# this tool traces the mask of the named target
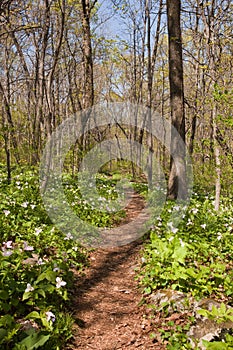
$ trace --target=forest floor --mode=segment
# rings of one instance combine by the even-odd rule
[[[70,349],[122,350],[145,349],[158,349],[163,350],[164,346],[160,343],[154,343],[150,336],[153,331],[153,325],[149,316],[150,310],[144,305],[139,305],[142,298],[142,293],[135,278],[141,261],[142,238],[136,241],[124,246],[105,249],[101,248],[97,249],[90,254],[90,265],[86,270],[84,276],[77,276],[74,304],[74,315],[77,320],[78,325],[75,327],[74,336]],[[122,223],[126,223],[132,221],[139,213],[144,206],[144,201],[140,195],[136,194],[126,208],[126,216]]]

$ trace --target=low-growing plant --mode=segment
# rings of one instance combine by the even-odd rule
[[[16,168],[11,185],[2,180],[0,184],[1,195],[0,212],[0,231],[1,235],[0,246],[0,349],[29,350],[40,348],[61,350],[72,336],[72,329],[73,319],[69,312],[69,293],[74,284],[73,268],[80,272],[87,261],[85,250],[73,239],[71,234],[66,235],[59,231],[53,226],[44,209],[40,195],[37,175],[37,171],[30,169],[21,174]]]
[[[141,284],[144,286],[146,294],[160,288],[170,288],[191,294],[198,298],[214,294],[219,297],[223,294],[231,296],[233,291],[232,284],[232,262],[231,257],[233,246],[231,238],[232,219],[233,209],[228,203],[227,206],[223,200],[221,210],[218,214],[214,210],[211,198],[205,198],[203,202],[198,198],[194,198],[191,203],[183,220],[177,228],[172,226],[174,225],[168,221],[172,206],[171,203],[166,204],[162,214],[155,222],[154,227],[150,235],[150,242],[146,245],[143,260],[144,262],[141,271]]]
[[[232,198],[222,198],[220,208],[217,213],[214,208],[214,198],[210,194],[200,195],[194,193],[185,215],[177,227],[170,220],[171,212],[181,210],[180,206],[171,202],[166,202],[163,210],[159,217],[154,217],[149,239],[146,243],[142,258],[142,265],[138,276],[140,284],[143,288],[144,295],[155,293],[160,289],[172,289],[185,293],[188,298],[193,297],[198,300],[208,297],[224,301],[220,309],[206,310],[199,311],[202,315],[213,318],[220,322],[227,321],[232,321],[232,313],[225,304],[232,305],[233,285],[232,287],[233,271],[232,255],[233,247],[232,236],[233,214]],[[190,345],[184,329],[175,332],[167,330],[166,326],[161,335],[167,345],[167,349],[189,349]],[[206,343],[208,349],[231,349],[232,336],[230,334],[225,337],[225,342],[216,342]],[[166,304],[159,306],[166,313]]]

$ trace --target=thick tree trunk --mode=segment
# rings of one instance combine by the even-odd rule
[[[176,199],[179,191],[179,199],[186,199],[187,195],[186,167],[185,154],[185,150],[182,144],[181,139],[185,142],[185,122],[184,103],[183,80],[183,71],[182,48],[180,18],[180,9],[181,5],[179,0],[167,0],[167,16],[168,26],[169,48],[169,71],[170,93],[171,114],[172,126],[178,131],[179,135],[171,131],[171,154],[172,154],[170,166],[170,172],[168,184],[168,198],[172,199]],[[176,160],[174,162],[174,156]]]

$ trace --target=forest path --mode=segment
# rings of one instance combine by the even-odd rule
[[[79,321],[79,325],[75,330],[74,340],[71,349],[75,349],[116,350],[124,349],[128,350],[139,349],[143,350],[152,349],[158,349],[162,350],[161,344],[154,344],[149,335],[153,330],[151,326],[150,321],[145,315],[150,311],[144,306],[139,306],[142,296],[135,278],[137,272],[135,270],[140,266],[141,260],[142,239],[136,241],[124,246],[105,249],[101,248],[94,251],[90,254],[90,267],[86,269],[84,277],[78,277],[76,284],[76,293],[74,306],[75,316]],[[144,200],[139,194],[135,194],[126,209],[126,217],[122,223],[132,221],[144,207]]]

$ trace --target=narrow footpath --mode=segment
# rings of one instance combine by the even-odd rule
[[[140,306],[142,295],[135,278],[141,262],[141,258],[142,240],[140,239],[125,246],[105,249],[97,249],[90,254],[90,266],[85,272],[85,276],[77,279],[74,305],[75,315],[78,324],[75,328],[74,340],[72,346],[68,349],[81,349],[86,350],[90,349],[101,350],[118,350],[122,349],[131,350],[139,349],[143,350],[152,349],[158,349],[162,350],[161,344],[154,344],[150,336],[153,330],[149,316],[149,310],[144,305]],[[132,221],[144,207],[144,202],[140,195],[135,194],[126,209],[126,216],[124,223]]]

